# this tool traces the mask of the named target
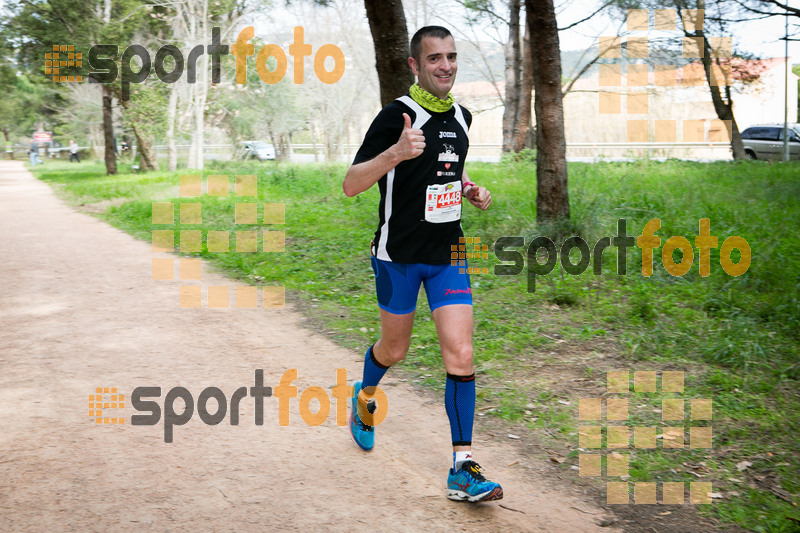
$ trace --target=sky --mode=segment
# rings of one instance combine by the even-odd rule
[[[759,57],[785,57],[783,36],[785,27],[784,17],[771,17],[767,19],[751,21],[734,25],[732,35],[735,47],[750,52]],[[573,29],[562,32],[561,40],[564,44],[568,42],[570,46],[561,46],[564,50],[585,48],[591,45],[604,29],[612,35],[618,23],[605,18],[598,17],[596,21],[589,21]],[[559,26],[565,26],[580,19],[590,13],[588,6],[600,5],[599,1],[585,2],[575,0],[566,0],[561,3],[561,9],[558,15]],[[800,63],[800,42],[789,42],[789,55],[795,63]],[[789,5],[793,7],[800,7],[800,0],[789,0]],[[790,33],[793,20],[800,23],[797,17],[790,17]]]
[[[784,41],[780,39],[784,34],[784,17],[772,17],[771,18],[743,23],[735,26],[734,41],[738,48],[755,54],[759,57],[784,57]],[[598,35],[613,31],[617,24],[604,17],[598,17],[573,29],[564,31],[560,35],[563,50],[585,49],[595,43]],[[581,19],[601,4],[600,0],[564,0],[557,2],[558,22],[562,27]],[[280,7],[274,7],[269,10],[271,20],[280,19],[287,22],[297,16],[297,12]],[[793,63],[800,63],[800,42],[789,42],[789,56],[793,59]],[[452,25],[459,26],[461,17],[450,11],[444,19]],[[409,32],[414,26],[414,15],[407,6],[406,12],[409,22]],[[800,0],[786,0],[791,6],[800,8]],[[14,0],[0,0],[0,10],[7,4],[11,5]],[[407,0],[406,5],[427,4],[424,2]],[[280,6],[284,5],[284,0],[274,0],[273,5]],[[798,17],[790,18],[790,29],[793,18],[796,22]],[[360,15],[365,17],[361,6]],[[441,21],[427,21],[441,24]],[[296,24],[302,25],[302,21],[297,21]],[[295,5],[302,3],[295,0]]]
[[[734,25],[732,35],[735,47],[754,54],[758,57],[784,57],[784,41],[780,39],[784,34],[784,17],[773,17],[763,20],[757,20]],[[410,33],[418,26],[425,24],[441,24],[466,33],[468,31],[462,16],[463,8],[457,7],[455,2],[426,2],[419,0],[406,0],[406,14]],[[619,23],[601,15],[572,29],[561,32],[560,37],[563,51],[585,49],[596,43],[598,35],[613,35]],[[602,0],[561,0],[557,5],[557,18],[560,27],[564,27],[586,16],[602,4]],[[420,15],[414,12],[412,5],[436,4],[441,15]],[[278,8],[273,11],[273,19],[297,17],[297,12],[292,9],[288,11]],[[794,63],[800,63],[800,42],[790,43],[789,54]],[[800,7],[800,0],[788,0],[789,5]],[[365,18],[363,3],[359,1],[360,15]],[[790,32],[792,21],[800,23],[797,17],[790,17]],[[486,40],[491,40],[489,32],[486,33]],[[445,11],[443,4],[451,4]],[[286,15],[277,15],[282,12]]]

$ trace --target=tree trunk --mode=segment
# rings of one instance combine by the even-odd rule
[[[324,138],[324,144],[325,158],[324,160],[327,164],[333,160],[334,146],[333,134],[325,127]]]
[[[196,87],[195,100],[193,112],[194,126],[192,134],[192,143],[194,146],[194,159],[190,166],[195,169],[202,170],[204,166],[204,121],[205,115],[206,93],[203,85]],[[204,78],[201,73],[200,79]]]
[[[152,147],[152,142],[146,135],[142,133],[136,122],[131,121],[130,125],[134,133],[136,140],[137,150],[132,150],[131,155],[135,161],[136,152],[138,150],[141,154],[139,165],[139,172],[145,172],[155,170],[160,170]],[[121,100],[122,107],[127,110],[128,108],[128,101]],[[123,141],[128,141],[127,136],[123,136]]]
[[[207,100],[208,86],[208,71],[209,67],[207,54],[203,54],[199,59],[198,72],[198,77],[195,89],[194,126],[192,138],[195,145],[195,160],[191,167],[202,171],[204,167],[204,133],[205,109]],[[202,0],[203,17],[199,23],[200,35],[200,42],[203,43],[209,42],[210,38],[207,21],[207,0]]]
[[[393,100],[405,94],[414,82],[413,74],[408,66],[409,48],[409,40],[404,10],[401,0],[365,0],[366,11],[374,44],[376,60],[376,68],[379,80],[381,105],[385,106]]]
[[[738,126],[733,113],[733,103],[730,89],[729,80],[717,80],[713,70],[713,62],[712,51],[704,32],[702,28],[692,34],[702,39],[703,47],[701,58],[715,111],[720,120],[730,122],[731,147],[734,160],[743,160],[747,158]],[[705,10],[705,0],[698,0],[697,5],[699,9]],[[726,96],[724,101],[720,89],[720,85],[725,86]]]
[[[725,86],[726,96],[727,101],[723,100],[719,86],[712,85],[714,82],[710,59],[703,58],[703,62],[715,111],[719,119],[723,121],[730,122],[731,149],[735,160],[742,160],[747,158],[744,148],[742,138],[733,111],[733,103],[730,88],[730,86]],[[711,52],[707,46],[705,54],[707,55]]]
[[[202,171],[204,167],[204,125],[208,86],[208,54],[204,53],[199,56],[196,70],[197,74],[195,83],[190,84],[190,112],[190,116],[192,131],[188,167]],[[204,46],[210,39],[207,16],[208,0],[198,0],[187,12],[187,40],[193,49],[196,45]]]
[[[309,130],[311,135],[312,145],[312,149],[314,156],[314,160],[315,164],[319,160],[318,156],[317,133],[317,129],[315,125],[314,121],[309,121]]]
[[[529,134],[531,130],[531,108],[533,93],[533,61],[529,27],[526,22],[526,30],[523,43],[522,72],[522,76],[520,94],[520,100],[518,108],[518,116],[515,126],[512,144],[512,148],[513,152],[518,153],[527,147],[532,147],[536,144],[528,142]]]
[[[103,84],[102,91],[102,102],[104,145],[104,156],[107,175],[117,175],[116,153],[113,129],[112,98],[112,89],[108,84]],[[111,15],[111,0],[104,0],[103,20],[105,24],[109,24]]]
[[[503,120],[503,139],[502,150],[504,154],[513,150],[513,139],[516,128],[516,123],[519,118],[519,110],[521,94],[521,67],[522,63],[520,45],[520,0],[510,0],[509,5],[510,12],[509,33],[509,39],[504,47],[505,63],[505,96]]]
[[[187,84],[188,87],[187,92],[187,99],[185,115],[187,123],[191,126],[192,121],[194,117],[194,108],[196,99],[195,94],[197,88],[196,84]],[[196,154],[198,149],[195,136],[191,134],[187,162],[187,168],[192,168],[197,157]]]
[[[569,219],[569,206],[567,184],[566,149],[561,91],[561,65],[559,39],[553,0],[526,0],[527,21],[530,32],[535,38],[532,42],[533,79],[536,96],[534,104],[537,130],[536,142],[537,150],[537,224],[542,225]]]
[[[288,162],[291,149],[291,143],[290,136],[285,133],[281,133],[279,136],[278,153],[277,157],[279,161]]]
[[[204,146],[205,110],[207,99],[209,81],[208,76],[209,67],[207,54],[203,54],[199,59],[198,72],[198,77],[195,89],[194,126],[192,138],[196,147],[195,154],[195,160],[191,167],[202,171],[204,167]],[[209,42],[209,38],[207,22],[205,19],[201,22],[201,34],[202,42]],[[206,11],[207,2],[203,2],[204,14]]]
[[[7,128],[3,126],[2,131],[5,139],[6,145],[7,147],[10,142]],[[11,152],[6,152],[7,159],[12,160],[14,159],[13,154],[13,147]]]
[[[107,175],[117,175],[116,155],[114,139],[112,116],[112,91],[109,85],[103,83],[102,102],[104,141],[105,146],[104,151],[104,156]]]
[[[175,142],[175,125],[177,109],[178,95],[178,83],[173,83],[170,89],[170,95],[167,112],[167,127],[165,135],[167,148],[168,170],[172,172],[177,171],[177,152]]]
[[[276,131],[276,130],[273,126],[273,120],[266,120],[265,123],[268,135],[271,142],[276,151],[276,159],[279,161],[286,161],[286,153],[284,145],[283,134]]]
[[[138,150],[141,154],[139,172],[145,172],[153,170],[160,170],[154,153],[152,149],[151,142],[146,136],[142,135],[135,123],[130,123],[137,141]]]
[[[89,134],[91,150],[93,152],[96,159],[100,159],[103,155],[101,150],[101,146],[100,139],[102,135],[100,129],[94,124],[89,124]]]

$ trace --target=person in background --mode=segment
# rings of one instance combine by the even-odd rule
[[[35,166],[37,163],[42,165],[43,161],[39,157],[38,153],[39,147],[37,142],[34,137],[31,142],[29,152],[30,156],[30,160],[31,166]]]
[[[69,152],[70,150],[70,156],[69,161],[72,162],[73,158],[74,157],[77,162],[80,163],[79,155],[78,154],[79,148],[76,142],[72,139],[70,141]]]

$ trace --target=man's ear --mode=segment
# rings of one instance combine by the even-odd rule
[[[415,76],[418,76],[419,74],[418,66],[417,62],[414,57],[409,57],[408,60],[409,67],[411,68],[412,72]]]

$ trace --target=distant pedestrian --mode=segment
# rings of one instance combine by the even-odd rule
[[[38,155],[39,149],[37,141],[34,138],[31,143],[29,152],[30,156],[30,162],[32,166],[35,166],[37,163],[40,164],[44,163],[42,162]]]
[[[78,154],[79,148],[77,144],[74,140],[71,139],[70,142],[69,150],[70,152],[70,156],[69,161],[72,162],[73,158],[74,157],[77,162],[80,163],[79,155]]]

